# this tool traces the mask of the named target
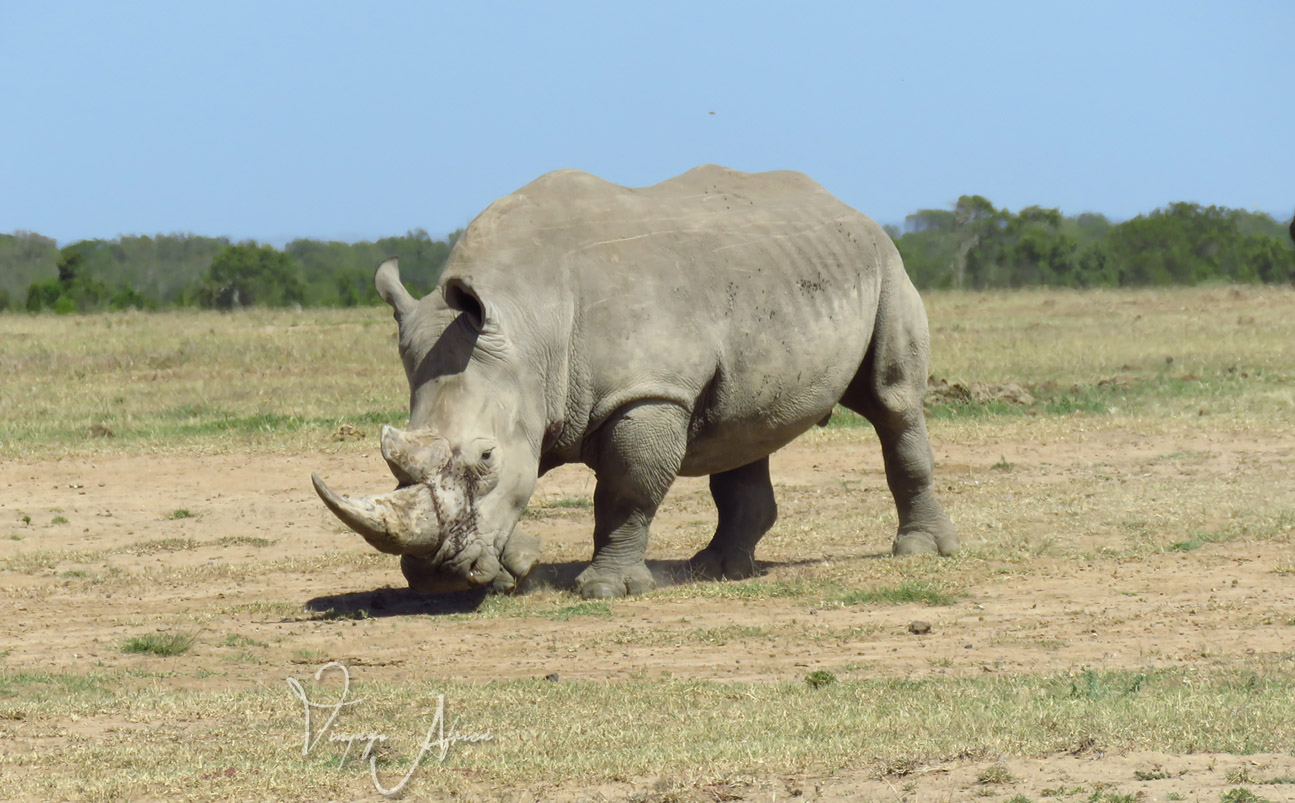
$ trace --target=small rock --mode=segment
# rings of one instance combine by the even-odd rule
[[[557,682],[559,679],[559,674],[555,672],[549,674],[545,676],[544,680],[551,682]]]
[[[929,622],[921,621],[913,621],[908,626],[908,632],[915,635],[924,635],[930,633],[931,629],[931,625]]]

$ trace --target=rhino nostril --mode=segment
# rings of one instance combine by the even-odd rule
[[[498,565],[489,555],[481,554],[473,562],[467,572],[467,578],[473,585],[480,585],[493,581],[498,573]]]

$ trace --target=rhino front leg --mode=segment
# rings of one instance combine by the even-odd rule
[[[583,598],[608,598],[641,593],[652,589],[656,585],[644,561],[652,518],[675,478],[686,447],[687,412],[672,403],[639,402],[620,411],[600,429],[592,461],[597,477],[594,499],[595,524],[593,560],[577,578],[577,585]]]
[[[765,457],[748,465],[710,477],[710,490],[718,510],[718,525],[710,544],[689,561],[689,568],[694,576],[709,579],[744,579],[756,573],[754,554],[756,545],[777,520],[777,509],[769,474],[769,459]]]

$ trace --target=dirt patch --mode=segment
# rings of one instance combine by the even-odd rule
[[[1027,759],[1003,758],[991,761],[954,763],[911,767],[887,776],[847,771],[823,777],[796,777],[740,781],[721,784],[693,784],[666,776],[638,779],[633,783],[605,784],[595,789],[559,787],[520,800],[565,802],[615,800],[712,802],[718,800],[847,802],[860,801],[897,801],[904,803],[923,801],[1011,800],[1019,794],[1028,800],[1117,801],[1189,801],[1215,803],[1230,792],[1235,796],[1223,800],[1279,802],[1295,800],[1295,784],[1245,783],[1237,779],[1295,779],[1295,757],[1286,754],[1222,755],[1217,754],[1181,756],[1145,751],[1133,751],[1119,754],[1061,755]],[[1237,788],[1249,790],[1255,797],[1238,796]]]
[[[937,379],[933,377],[928,380],[928,386],[926,403],[928,408],[941,404],[950,406],[996,402],[1009,405],[1026,407],[1035,403],[1035,396],[1018,384],[1014,383],[999,384],[950,382],[946,379]]]
[[[1276,519],[1269,530],[1228,534],[1226,513],[1212,523],[1188,505],[1175,512],[1153,500],[1175,488],[1226,494],[1230,482],[1253,488],[1295,474],[1295,446],[1278,437],[1177,432],[1145,436],[1076,430],[1062,441],[997,441],[991,455],[981,447],[936,443],[942,492],[963,532],[966,556],[956,562],[888,558],[893,515],[877,450],[867,431],[804,439],[773,457],[773,472],[784,515],[761,549],[768,587],[822,584],[822,595],[724,596],[725,584],[695,584],[597,609],[561,593],[590,554],[592,475],[581,467],[564,467],[543,478],[524,526],[546,541],[535,592],[549,607],[477,616],[477,598],[429,598],[404,589],[395,558],[379,555],[333,520],[309,487],[312,470],[343,490],[368,493],[387,481],[372,437],[345,454],[106,457],[6,462],[0,469],[0,595],[15,614],[0,621],[6,671],[69,673],[157,668],[157,657],[122,652],[124,640],[152,632],[193,634],[194,648],[166,659],[167,683],[176,688],[251,687],[306,675],[325,660],[341,660],[374,680],[546,678],[610,682],[657,678],[795,682],[820,669],[842,677],[898,678],[1213,666],[1233,659],[1289,671],[1295,658],[1295,527]],[[1295,774],[1289,756],[1181,756],[1140,754],[1003,758],[1013,784],[994,788],[1003,797],[1119,780],[1124,793],[1188,795],[1227,788],[1227,770],[1252,764],[1273,776]],[[696,799],[965,799],[986,786],[976,780],[994,761],[971,756],[935,767],[908,767],[887,778],[862,769],[806,778],[752,778]],[[709,535],[713,514],[704,480],[680,480],[660,512],[648,558],[663,583]],[[831,589],[876,577],[945,580],[956,575],[954,604],[843,605]],[[558,786],[533,799],[617,799],[657,788],[664,801],[677,781],[666,777],[584,788]],[[1216,535],[1190,547],[1187,518]],[[1119,500],[1140,488],[1153,497],[1145,509]],[[1159,546],[1138,548],[1137,527],[1144,527]],[[1291,493],[1276,488],[1261,494],[1281,505]],[[1291,787],[1268,787],[1262,795],[1276,801]],[[1166,776],[1140,781],[1134,772],[1161,772]]]

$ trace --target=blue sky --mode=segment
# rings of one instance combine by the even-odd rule
[[[797,169],[882,223],[897,223],[917,208],[945,208],[961,194],[977,193],[1013,210],[1033,204],[1124,218],[1179,200],[1263,210],[1284,221],[1295,207],[1295,2],[869,3],[652,2],[644,3],[25,2],[8,0],[0,12],[0,231],[33,230],[60,240],[180,231],[281,243],[294,237],[365,240],[422,226],[437,237],[465,224],[489,202],[553,168],[578,167],[630,186],[653,183],[707,161],[746,170]]]

